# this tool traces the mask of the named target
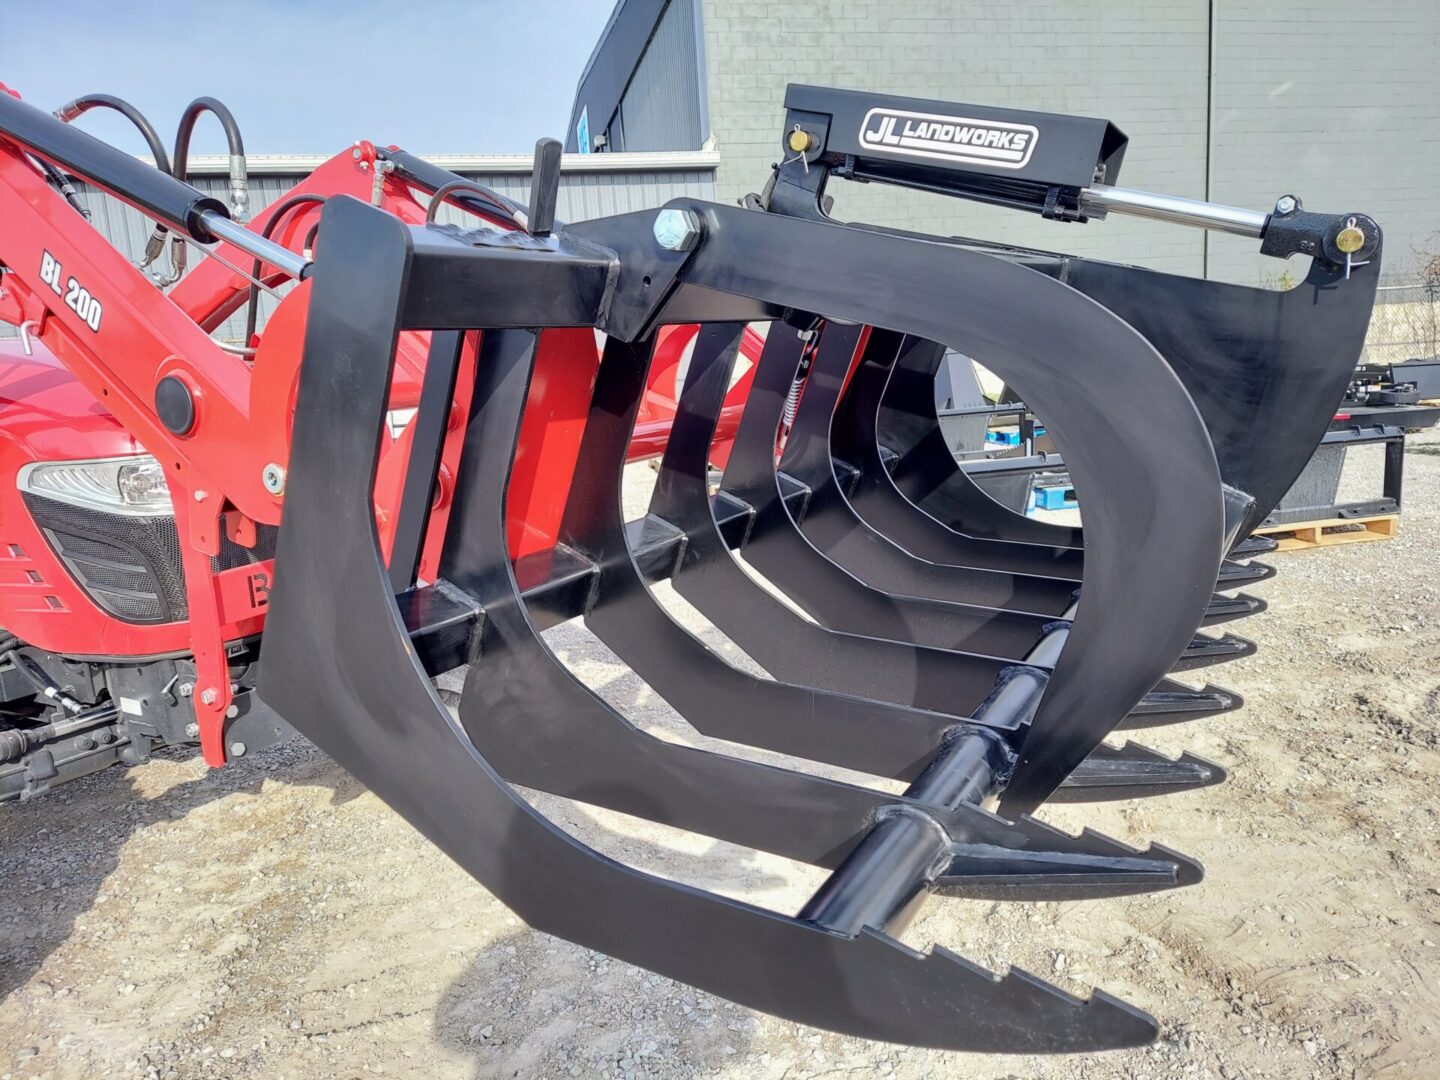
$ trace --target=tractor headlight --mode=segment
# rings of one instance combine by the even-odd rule
[[[46,462],[30,463],[20,470],[16,481],[20,490],[76,506],[131,516],[156,516],[174,514],[163,469],[155,458],[147,454],[124,457],[83,461]]]

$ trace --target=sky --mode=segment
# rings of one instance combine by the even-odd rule
[[[361,138],[423,154],[529,153],[542,135],[564,139],[577,81],[614,5],[612,0],[322,0],[0,0],[0,81],[49,111],[84,93],[106,92],[127,99],[150,119],[169,148],[184,105],[202,94],[220,98],[236,116],[248,153],[332,154]],[[137,153],[145,153],[142,139],[126,121],[109,111],[93,111],[77,122],[91,133]],[[205,115],[195,129],[191,155],[223,153],[226,145],[217,122]]]

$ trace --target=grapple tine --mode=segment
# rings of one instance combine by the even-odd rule
[[[935,399],[935,378],[945,355],[945,346],[917,339],[901,351],[881,400],[877,420],[877,441],[883,453],[878,459],[904,498],[946,527],[973,537],[1082,549],[1084,535],[1079,527],[1041,521],[1024,516],[995,501],[957,463],[940,428]],[[875,493],[885,494],[877,476],[861,473],[861,483],[851,495],[857,510],[867,515]]]
[[[1058,276],[1135,326],[1164,355],[1195,401],[1213,438],[1222,478],[1255,500],[1240,523],[1231,554],[1239,558],[1274,550],[1273,542],[1247,535],[1272,511],[1303,469],[1345,388],[1361,346],[1378,278],[1373,274],[1347,290],[1333,288],[1345,271],[1321,260],[1311,265],[1304,287],[1284,292],[1247,289],[1099,261],[1062,256],[1039,258],[1018,251],[1012,256],[1042,272]],[[1078,545],[1080,529],[1061,535],[1058,527],[1032,523],[989,499],[956,464],[940,432],[932,383],[944,352],[934,348],[902,358],[883,398],[878,441],[894,454],[894,484],[914,503],[950,527],[980,535]],[[1309,295],[1325,295],[1325,303],[1310,304]],[[1267,432],[1263,447],[1255,442],[1256,431]],[[1189,315],[1177,320],[1169,316],[1181,310]]]
[[[948,713],[968,713],[986,697],[1007,660],[831,631],[803,618],[753,580],[734,559],[716,523],[708,488],[708,454],[741,332],[739,325],[705,324],[697,337],[690,367],[658,475],[649,511],[685,534],[684,554],[672,580],[676,590],[775,678],[817,685],[830,690]]]
[[[1150,797],[1217,785],[1227,779],[1224,767],[1187,752],[1174,760],[1139,744],[1128,741],[1118,749],[1104,744],[1095,749],[1065,780],[1049,799],[1053,802],[1087,802]]]
[[[1237,530],[1243,539],[1270,514],[1301,473],[1326,431],[1360,356],[1378,281],[1378,272],[1351,279],[1339,289],[1347,269],[1320,258],[1312,260],[1302,285],[1290,290],[1252,289],[1086,259],[1073,260],[1065,269],[1065,281],[1123,318],[1155,345],[1185,385],[1210,432],[1223,481],[1254,499]]]
[[[1246,559],[1258,555],[1272,553],[1278,549],[1278,541],[1266,536],[1250,536],[1239,541],[1233,546],[1230,552],[1230,557],[1234,559]]]
[[[1243,562],[1235,562],[1227,559],[1222,565],[1216,588],[1222,590],[1235,588],[1247,584],[1252,584],[1272,578],[1276,573],[1275,567],[1255,561]]]
[[[1247,657],[1257,652],[1258,647],[1253,641],[1226,633],[1218,637],[1198,633],[1172,669],[1182,671],[1198,669]]]
[[[1266,600],[1243,593],[1238,593],[1234,596],[1214,595],[1206,608],[1201,624],[1206,627],[1213,626],[1262,613],[1268,609]]]
[[[1193,690],[1171,679],[1163,679],[1152,691],[1145,696],[1117,726],[1117,730],[1127,730],[1169,725],[1234,711],[1244,707],[1244,698],[1236,692],[1208,684],[1199,690]]]

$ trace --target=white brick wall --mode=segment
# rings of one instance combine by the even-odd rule
[[[1210,18],[1208,0],[1011,0],[913,0],[904,4],[835,0],[706,0],[704,11],[711,126],[722,155],[716,190],[724,201],[760,189],[779,154],[785,84],[796,81],[958,101],[1106,117],[1131,136],[1119,182],[1127,186],[1198,197],[1205,195]],[[1216,56],[1210,198],[1263,210],[1281,193],[1294,190],[1314,210],[1365,209],[1387,228],[1387,269],[1395,269],[1416,245],[1440,248],[1440,151],[1440,0],[1313,0],[1307,3],[1215,0]],[[836,215],[940,233],[960,233],[1111,258],[1199,276],[1204,270],[1206,237],[1194,230],[1117,217],[1083,226],[1055,224],[1021,213],[889,188],[835,182]],[[1210,276],[1248,283],[1280,277],[1287,264],[1257,256],[1253,241],[1210,236]]]
[[[971,103],[1106,117],[1132,138],[1119,179],[1131,186],[1199,196],[1203,194],[1208,16],[1206,0],[1156,0],[1139,6],[1131,0],[1020,0],[1004,5],[983,0],[913,0],[904,4],[821,0],[707,0],[704,10],[711,125],[722,156],[716,191],[722,200],[760,189],[779,153],[785,85],[795,81]],[[1199,273],[1202,241],[1196,232],[1120,219],[1082,226],[1047,222],[1028,214],[887,187],[832,182],[836,216],[943,234],[958,233],[1114,258],[1181,272]]]
[[[1374,215],[1385,231],[1384,273],[1392,280],[1414,270],[1418,252],[1440,255],[1440,0],[1308,0],[1300,3],[1266,4],[1217,0],[1215,117],[1212,144],[1212,198],[1264,208],[1278,195],[1291,190],[1311,209],[1328,212],[1360,210]],[[1246,282],[1284,272],[1285,264],[1258,256],[1239,238],[1217,237],[1211,239],[1211,276]],[[1303,260],[1295,259],[1291,277],[1300,275]]]

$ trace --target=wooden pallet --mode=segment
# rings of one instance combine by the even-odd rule
[[[1325,519],[1307,522],[1294,522],[1262,527],[1255,530],[1255,534],[1276,537],[1279,551],[1303,550],[1394,538],[1399,533],[1399,514],[1385,514],[1365,517]],[[1358,530],[1353,526],[1364,526]]]

